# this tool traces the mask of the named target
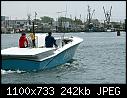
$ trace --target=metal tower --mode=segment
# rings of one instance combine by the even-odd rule
[[[112,5],[109,11],[107,10],[106,12],[104,6],[103,5],[104,14],[105,14],[104,27],[109,28],[111,16]]]
[[[91,22],[93,15],[93,14],[95,10],[96,9],[92,10],[92,11],[91,13],[91,9],[89,5],[88,6],[88,12],[87,16],[88,28],[91,29],[91,26],[90,26],[92,22]]]

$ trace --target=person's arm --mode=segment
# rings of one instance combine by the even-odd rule
[[[59,46],[56,44],[56,40],[54,38],[54,44],[56,48]]]
[[[28,42],[27,38],[25,39],[27,46],[28,48]]]
[[[46,44],[47,40],[47,35],[45,38],[45,48],[47,44],[47,42]]]

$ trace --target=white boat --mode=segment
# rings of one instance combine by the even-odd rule
[[[49,69],[55,67],[55,66],[63,64],[67,62],[72,59],[76,50],[76,49],[78,46],[83,40],[82,38],[76,37],[65,37],[64,40],[60,38],[55,38],[56,40],[57,46],[58,44],[58,49],[54,48],[56,47],[50,48],[45,48],[45,38],[46,34],[35,34],[36,38],[36,48],[30,48],[32,47],[25,48],[13,47],[1,50],[2,60],[2,69],[7,70],[20,70],[25,71],[40,70]]]
[[[107,29],[107,32],[111,32],[112,30],[111,29]]]

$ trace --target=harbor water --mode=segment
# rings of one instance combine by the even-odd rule
[[[27,72],[18,70],[16,71],[12,71],[10,70],[6,71],[1,69],[1,83],[4,84],[125,84],[126,82],[126,33],[122,31],[120,37],[119,35],[118,37],[116,32],[79,32],[77,33],[65,33],[65,36],[76,36],[80,37],[84,39],[77,49],[73,58],[71,61],[64,64],[56,67],[52,69],[40,71],[32,72]],[[20,36],[20,34],[1,34],[1,49],[18,46],[18,40]],[[64,34],[57,33],[53,33],[53,36],[61,36]]]

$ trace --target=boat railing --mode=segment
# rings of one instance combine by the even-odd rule
[[[71,39],[67,37],[68,38],[63,38],[65,39],[58,38],[56,39],[56,43],[58,46],[60,48],[69,43],[72,42],[72,39]]]
[[[35,36],[35,41],[36,43],[35,44],[37,48],[38,46],[38,36]]]

